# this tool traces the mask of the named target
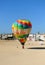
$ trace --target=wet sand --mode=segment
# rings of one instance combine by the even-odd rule
[[[0,65],[45,65],[45,49],[40,49],[41,48],[45,48],[45,43],[44,41],[44,45],[40,45],[39,42],[39,41],[34,42],[36,41],[27,41],[25,44],[25,49],[22,49],[20,42],[17,40],[5,40],[7,41],[4,40],[0,40]],[[36,48],[36,49],[33,48],[37,47]],[[38,47],[39,49],[37,49]],[[31,49],[32,48],[34,49]]]

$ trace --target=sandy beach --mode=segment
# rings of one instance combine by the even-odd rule
[[[39,42],[39,41],[34,42],[36,41],[27,41],[25,44],[25,49],[22,49],[20,42],[17,40],[0,40],[0,65],[45,65],[45,49],[32,49],[30,48],[36,47],[40,48],[41,46],[42,48],[45,47],[45,43],[44,41],[44,45],[40,45]]]

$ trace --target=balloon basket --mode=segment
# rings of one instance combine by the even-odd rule
[[[23,50],[24,48],[24,43],[21,43],[22,47]]]
[[[22,49],[24,49],[24,45],[22,45]]]

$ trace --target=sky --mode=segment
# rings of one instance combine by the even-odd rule
[[[45,0],[0,0],[0,34],[5,33],[12,33],[12,25],[15,21],[16,23],[16,20],[21,19],[25,19],[30,20],[32,24],[32,28],[31,33],[35,33],[40,32],[41,33],[45,33]]]

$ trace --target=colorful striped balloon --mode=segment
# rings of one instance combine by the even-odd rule
[[[29,20],[25,20],[21,19],[23,20],[17,20],[12,26],[12,30],[14,34],[14,35],[21,43],[25,43],[28,36],[32,28],[32,25],[30,21]]]

